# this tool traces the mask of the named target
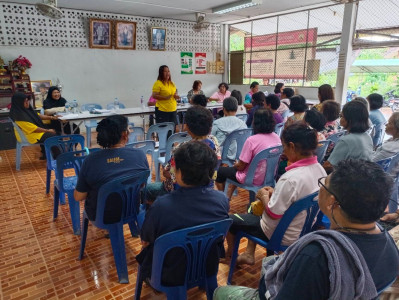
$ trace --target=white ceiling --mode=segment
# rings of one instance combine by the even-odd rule
[[[212,8],[229,3],[234,2],[233,0],[138,0],[58,0],[58,7],[64,8],[123,14],[138,16],[152,17],[183,20],[190,21],[195,21],[195,12],[206,12],[206,21],[213,23],[230,23],[239,21],[243,21],[250,18],[279,13],[289,12],[306,8],[318,7],[333,4],[333,1],[329,0],[263,0],[262,5],[245,9],[228,14],[220,15],[212,13]],[[38,2],[42,2],[42,0],[14,0],[1,2],[8,2],[28,4],[34,4]]]

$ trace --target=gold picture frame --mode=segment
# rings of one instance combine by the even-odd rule
[[[108,49],[112,49],[112,27],[113,23],[112,20],[98,19],[90,18],[89,20],[90,24],[89,29],[89,47],[91,48]]]
[[[151,35],[150,46],[150,50],[157,51],[165,51],[166,49],[166,28],[160,27],[151,27]]]
[[[114,44],[116,49],[133,50],[137,49],[136,48],[136,29],[137,27],[136,22],[122,21],[114,21]]]

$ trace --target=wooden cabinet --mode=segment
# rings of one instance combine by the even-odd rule
[[[16,92],[21,92],[31,97],[32,105],[35,109],[35,101],[34,94],[31,89],[31,83],[30,78],[28,74],[23,74],[19,71],[15,70],[10,70],[12,71],[7,70],[7,72],[3,73],[0,77],[0,108],[5,107],[11,102],[12,95]]]

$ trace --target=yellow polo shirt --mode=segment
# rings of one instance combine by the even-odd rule
[[[173,82],[169,82],[168,84],[164,84],[162,81],[158,80],[154,83],[152,90],[153,92],[158,93],[162,96],[165,97],[170,95],[171,96],[169,100],[157,100],[155,105],[160,111],[167,112],[171,112],[176,111],[177,107],[177,105],[176,101],[173,96],[176,92],[176,87]]]
[[[41,138],[43,136],[44,132],[39,133],[33,132],[39,127],[34,124],[29,122],[23,121],[16,121],[15,123],[18,125],[23,132],[25,134],[26,138],[29,143],[34,144],[38,142]],[[18,133],[14,128],[15,135],[17,140],[20,142],[21,140]]]

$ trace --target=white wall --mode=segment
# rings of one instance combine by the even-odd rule
[[[116,96],[123,103],[130,107],[140,106],[140,96],[144,96],[145,100],[149,98],[153,84],[157,80],[159,66],[165,64],[170,67],[172,79],[176,84],[180,95],[185,95],[192,87],[193,80],[200,79],[203,83],[203,89],[207,96],[217,90],[217,86],[222,80],[222,75],[211,74],[203,75],[180,75],[180,52],[108,50],[76,48],[17,47],[13,46],[0,46],[0,53],[5,62],[15,59],[19,55],[26,56],[32,63],[33,67],[27,71],[32,81],[51,79],[54,85],[57,77],[63,86],[62,96],[68,100],[77,99],[80,104],[94,102],[104,105],[111,102]],[[213,60],[213,53],[207,53],[208,59]]]
[[[153,83],[157,80],[159,66],[164,64],[168,65],[171,71],[171,76],[177,87],[179,94],[184,95],[192,88],[193,81],[197,79],[202,80],[204,93],[208,95],[217,90],[217,86],[222,80],[222,75],[211,74],[201,75],[180,75],[180,52],[175,52],[111,50],[76,48],[34,47],[12,46],[0,46],[0,54],[6,63],[20,55],[27,57],[32,63],[32,68],[27,71],[32,81],[50,79],[54,85],[58,77],[63,87],[62,96],[69,101],[76,99],[79,104],[95,102],[104,106],[108,103],[112,103],[115,97],[128,107],[140,106],[140,97],[144,96],[146,102],[151,94]],[[207,53],[207,57],[210,61],[215,59],[213,53]]]

